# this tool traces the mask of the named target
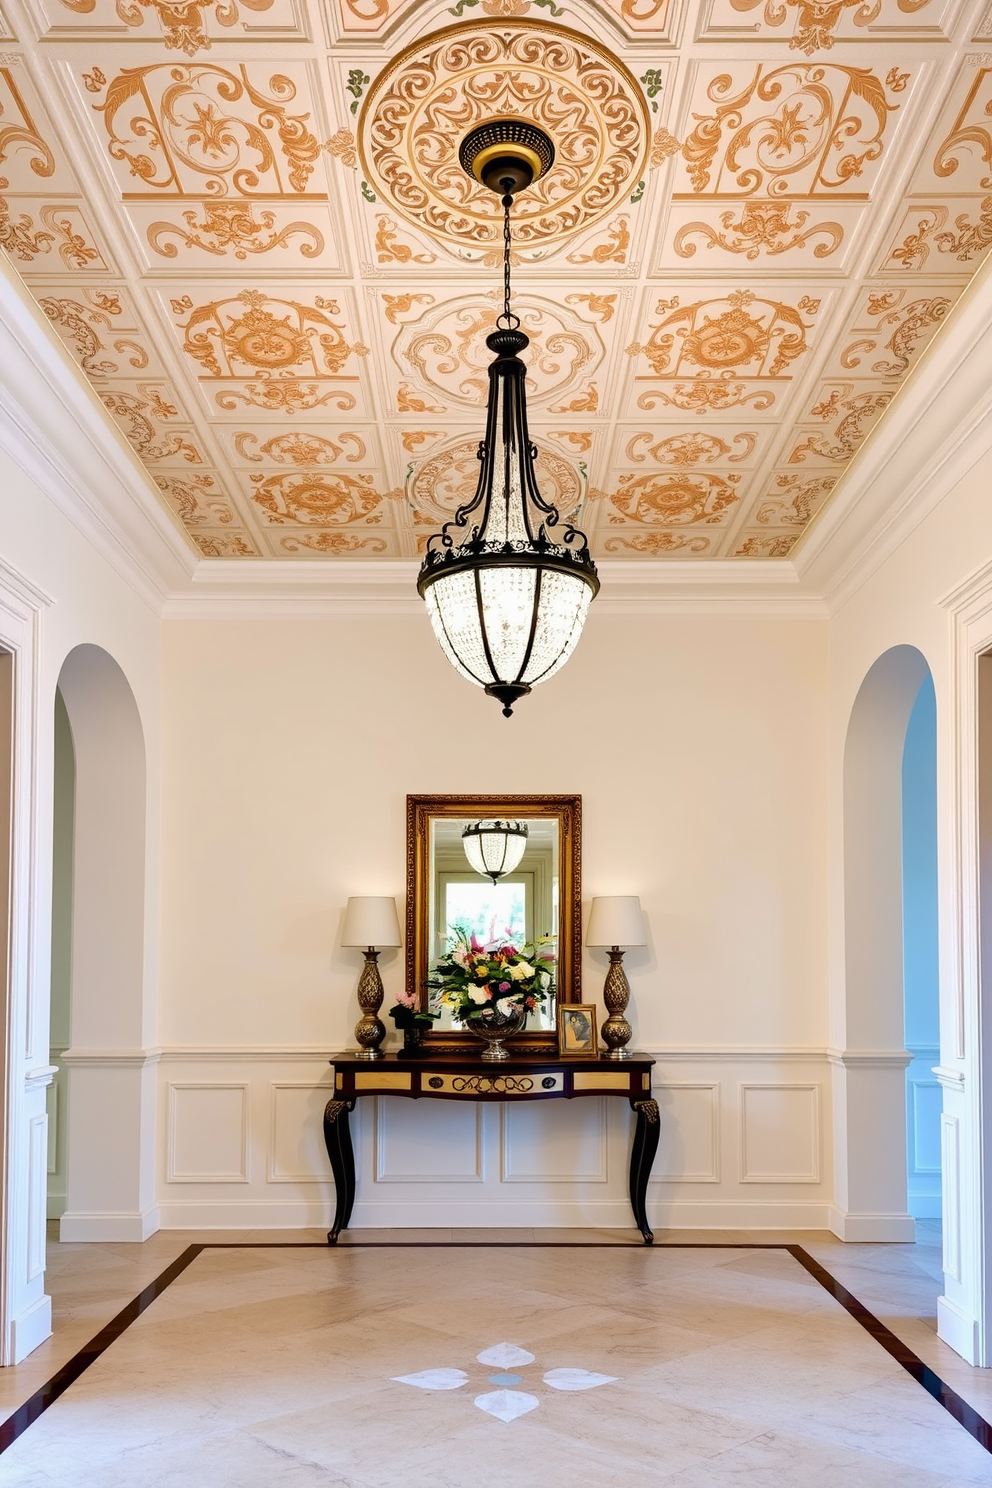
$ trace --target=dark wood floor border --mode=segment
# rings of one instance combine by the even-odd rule
[[[662,1253],[671,1249],[778,1250],[786,1252],[844,1308],[850,1316],[988,1452],[992,1455],[992,1425],[943,1380],[800,1245],[783,1242],[663,1242],[647,1249],[639,1238],[635,1241],[361,1241],[341,1242],[328,1253],[338,1256],[351,1249],[510,1248],[569,1249],[630,1249],[642,1255]],[[316,1249],[327,1252],[326,1243],[309,1241],[217,1242],[192,1244],[0,1425],[0,1454],[7,1450],[141,1315],[204,1251],[251,1249]]]
[[[875,1316],[818,1262],[800,1246],[790,1244],[785,1248],[881,1346],[988,1452],[992,1453],[992,1425],[947,1384],[880,1320]]]
[[[93,1362],[102,1355],[176,1278],[192,1263],[205,1247],[195,1244],[190,1246],[130,1302],[100,1331],[9,1417],[0,1424],[0,1454],[4,1451],[68,1389]]]

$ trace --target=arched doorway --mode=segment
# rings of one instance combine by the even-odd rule
[[[835,1109],[837,1210],[835,1228],[844,1240],[913,1241],[916,1227],[908,1205],[906,1069],[912,1058],[906,1050],[906,996],[904,946],[904,761],[909,723],[924,682],[932,683],[928,662],[917,648],[905,644],[888,650],[871,666],[860,687],[851,712],[844,754],[844,845],[844,979],[836,1066]]]
[[[60,1221],[63,1240],[141,1240],[154,1230],[153,1162],[154,1090],[145,1050],[145,862],[146,774],[144,741],[137,705],[125,675],[112,657],[99,646],[84,644],[69,652],[57,680],[71,734],[74,769],[72,849],[69,1049],[62,1055],[69,1079],[65,1210]]]

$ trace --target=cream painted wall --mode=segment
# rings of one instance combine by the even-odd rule
[[[102,647],[125,672],[141,714],[149,768],[144,972],[133,989],[143,1046],[154,1041],[157,1014],[158,924],[159,620],[155,609],[50,501],[36,482],[5,453],[6,412],[0,420],[0,613],[7,602],[23,612],[17,664],[23,686],[16,724],[24,808],[18,824],[16,910],[19,939],[14,976],[11,1076],[16,1092],[9,1133],[8,1327],[0,1346],[6,1363],[29,1353],[50,1332],[50,1303],[44,1292],[45,1193],[48,1162],[46,1088],[50,1076],[49,1041],[53,811],[54,704],[57,679],[65,657],[83,642]],[[137,1099],[127,1102],[127,1120],[144,1157],[133,1171],[118,1174],[114,1214],[100,1213],[99,1224],[136,1233],[153,1221],[154,1104],[142,1095],[153,1073],[142,1054],[132,1074]],[[97,1132],[69,1132],[70,1160],[84,1204],[89,1184],[99,1182],[106,1158]],[[83,1080],[101,1076],[78,1071]]]
[[[163,1043],[287,1043],[346,1039],[357,1016],[353,990],[360,958],[337,947],[338,919],[349,893],[403,893],[405,793],[578,791],[582,794],[584,899],[595,893],[639,892],[649,917],[652,947],[628,956],[638,1038],[652,1043],[821,1044],[825,1042],[825,624],[815,621],[647,616],[593,618],[570,666],[503,720],[497,705],[457,677],[438,651],[424,615],[250,622],[166,622],[164,642]],[[586,995],[599,996],[606,956],[586,963]],[[387,991],[400,985],[402,959],[399,952],[382,956]]]
[[[826,1005],[825,622],[748,616],[595,615],[571,664],[505,721],[494,703],[464,683],[441,656],[422,612],[399,615],[164,623],[162,1064],[160,1202],[165,1225],[323,1223],[332,1196],[318,1132],[330,1051],[351,1044],[360,956],[338,946],[340,915],[350,893],[403,893],[407,792],[581,792],[584,893],[638,892],[649,917],[651,947],[627,956],[637,1043],[659,1053],[657,1092],[665,1117],[652,1209],[662,1223],[826,1225],[831,1190]],[[622,1106],[481,1113],[419,1105],[396,1114],[387,1100],[360,1110],[358,1224],[630,1224],[625,1192],[630,1113]],[[584,996],[599,1002],[606,958],[586,954]],[[402,954],[382,954],[387,999],[402,983]],[[192,1134],[210,1125],[210,1154],[200,1153]]]
[[[933,675],[937,706],[938,852],[940,915],[941,1047],[939,1072],[943,1091],[943,1186],[945,1290],[938,1313],[941,1336],[966,1357],[988,1363],[988,1340],[982,1341],[985,1280],[980,1221],[981,1167],[977,985],[968,964],[968,945],[974,943],[974,923],[962,909],[962,871],[967,879],[967,848],[959,845],[958,822],[967,835],[975,801],[958,795],[964,765],[974,747],[967,719],[973,713],[975,684],[964,652],[957,646],[953,609],[944,602],[970,576],[992,560],[992,455],[986,453],[831,618],[829,651],[830,703],[831,1043],[841,1051],[851,1044],[845,1000],[845,947],[843,913],[843,761],[848,722],[858,689],[872,664],[893,646],[913,646],[925,657]],[[844,1094],[843,1082],[869,1076],[841,1065],[835,1069],[834,1110],[861,1109],[866,1114],[856,1131],[834,1133],[839,1208],[850,1182],[845,1147],[849,1142],[853,1162],[868,1160],[861,1187],[870,1189],[874,1181],[870,1163],[890,1168],[894,1155],[863,1141],[865,1127],[880,1130],[889,1124],[891,1101],[901,1098],[901,1071],[891,1070],[888,1088],[880,1078],[861,1104]],[[885,1042],[901,1047],[903,1030],[892,1028]],[[973,1009],[960,1030],[958,1007]],[[834,1227],[845,1234],[843,1215]]]

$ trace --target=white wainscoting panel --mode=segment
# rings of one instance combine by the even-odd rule
[[[659,1148],[652,1175],[654,1182],[720,1183],[720,1085],[718,1081],[657,1081],[653,1085],[653,1094],[660,1107],[661,1131]]]
[[[171,1183],[248,1183],[249,1082],[201,1083],[169,1082],[167,1181]]]
[[[586,1097],[577,1100],[482,1104],[384,1096],[363,1098],[350,1118],[358,1181],[353,1227],[583,1226],[632,1227],[626,1184],[634,1118],[625,1099]],[[715,1047],[655,1050],[654,1091],[661,1111],[661,1143],[649,1195],[649,1213],[655,1228],[826,1228],[833,1194],[829,1153],[820,1153],[821,1125],[829,1126],[829,1067],[826,1050]],[[159,1065],[161,1130],[159,1207],[165,1228],[328,1228],[334,1211],[334,1186],[322,1139],[322,1109],[335,1092],[325,1050],[316,1047],[165,1048]]]
[[[267,1183],[326,1183],[328,1175],[328,1161],[322,1135],[323,1112],[329,1098],[327,1085],[310,1081],[271,1081],[270,1115],[266,1162]]]
[[[581,1100],[508,1103],[501,1105],[500,1156],[500,1176],[503,1183],[554,1184],[608,1183],[606,1102],[601,1098],[588,1097]]]
[[[374,1174],[376,1183],[477,1183],[483,1181],[482,1106],[474,1104],[436,1100],[413,1101],[387,1096],[375,1099],[373,1154]]]
[[[739,1086],[740,1114],[740,1182],[745,1183],[783,1184],[819,1184],[821,1164],[820,1147],[819,1085],[812,1083],[741,1082]]]

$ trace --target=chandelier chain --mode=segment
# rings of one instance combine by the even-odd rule
[[[503,310],[497,321],[498,328],[505,330],[514,330],[520,327],[520,319],[510,309],[511,286],[511,251],[512,241],[510,223],[510,211],[513,199],[512,194],[508,192],[501,199],[504,211],[504,228],[503,232],[504,250],[504,301]]]

